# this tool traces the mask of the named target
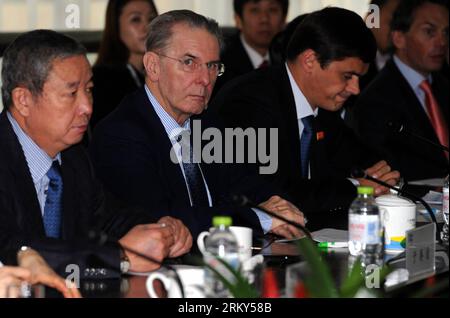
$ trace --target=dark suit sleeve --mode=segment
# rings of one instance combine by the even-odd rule
[[[14,198],[0,191],[0,206],[2,210],[0,214],[0,239],[1,253],[0,257],[5,263],[15,265],[16,263],[16,255],[21,246],[29,246],[38,251],[55,271],[64,277],[70,273],[68,265],[76,265],[82,278],[108,278],[119,277],[119,251],[117,243],[112,241],[100,242],[90,242],[87,237],[82,237],[65,241],[41,237],[35,237],[23,232],[18,226],[15,218],[17,217],[14,212]]]
[[[414,149],[416,146],[413,141],[409,141],[398,134],[395,134],[388,129],[388,122],[401,123],[406,119],[395,111],[396,107],[395,103],[395,96],[392,97],[392,102],[387,99],[380,94],[375,94],[368,90],[357,100],[354,111],[354,130],[363,141],[377,152],[396,170],[402,171],[401,163],[408,159],[403,157],[408,154],[410,149]]]
[[[328,172],[330,176],[341,178],[347,178],[351,177],[352,170],[356,167],[366,169],[372,166],[380,160],[385,159],[376,151],[368,146],[364,139],[360,139],[354,131],[349,127],[345,123],[337,112],[332,112],[320,110],[318,120],[316,131],[325,131],[326,135],[324,141],[324,149],[318,153],[325,156],[328,163],[330,171]]]
[[[261,228],[255,213],[247,208],[240,208],[232,204],[229,197],[219,199],[220,203],[210,208],[190,208],[183,202],[178,202],[172,197],[179,197],[179,194],[170,194],[174,191],[168,187],[164,179],[170,177],[162,174],[162,168],[159,164],[158,151],[154,149],[155,145],[149,145],[134,139],[97,130],[90,148],[96,172],[106,189],[122,200],[145,209],[146,213],[156,219],[166,216],[170,216],[180,219],[189,229],[194,238],[202,231],[208,230],[211,225],[212,217],[216,215],[229,215],[233,217],[233,224],[250,226],[260,233]],[[228,178],[234,174],[222,173]],[[225,184],[231,181],[222,180]],[[233,183],[238,183],[236,179]]]
[[[31,225],[33,233],[23,231],[24,223],[33,223],[33,220],[22,220],[23,214],[18,212],[21,200],[26,200],[27,196],[0,189],[0,245],[9,263],[15,263],[15,254],[21,246],[30,246],[39,252],[53,269],[63,276],[67,275],[66,270],[68,265],[76,265],[82,278],[107,278],[119,276],[119,247],[117,241],[131,229],[135,224],[150,223],[151,219],[138,209],[127,208],[124,204],[104,193],[100,184],[94,177],[93,169],[84,150],[79,146],[67,150],[63,155],[63,172],[66,192],[63,199],[64,208],[62,231],[62,239],[54,239],[46,238],[39,230],[40,224]]]
[[[350,161],[346,160],[355,152],[366,165],[367,163],[354,143],[356,137],[348,128],[341,126],[336,126],[336,118],[331,119],[333,131],[330,136],[334,137],[330,144],[326,147],[328,152],[319,160],[327,162],[325,166],[318,167],[322,176],[317,176],[311,180],[303,178],[291,167],[297,164],[295,158],[301,154],[290,146],[290,141],[296,132],[289,130],[281,109],[285,107],[274,89],[260,85],[261,80],[255,80],[256,76],[245,78],[227,84],[215,98],[210,111],[219,115],[227,127],[256,128],[277,128],[279,133],[278,152],[279,165],[278,170],[275,174],[265,176],[266,180],[280,189],[303,211],[309,220],[308,227],[313,229],[331,226],[346,228],[348,207],[356,195],[356,187],[346,178],[350,177]],[[351,140],[347,139],[350,134]],[[278,82],[272,85],[277,86]]]

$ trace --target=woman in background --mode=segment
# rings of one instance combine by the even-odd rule
[[[93,96],[93,114],[91,120],[91,128],[94,128],[97,123],[115,109],[124,97],[144,84],[144,68],[142,59],[145,52],[145,43],[148,32],[148,24],[158,15],[157,10],[152,0],[109,0],[107,7],[105,26],[97,60],[93,68],[93,79],[94,83]]]

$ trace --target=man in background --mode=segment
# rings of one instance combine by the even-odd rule
[[[214,91],[215,93],[227,82],[236,77],[252,71],[259,68],[263,68],[272,64],[269,52],[270,45],[273,39],[278,33],[282,31],[285,25],[289,6],[289,0],[234,0],[233,4],[236,27],[239,29],[239,33],[231,37],[226,43],[224,51],[221,55],[221,61],[225,64],[226,72],[223,76],[218,79]]]
[[[379,19],[380,23],[379,27],[372,27],[371,30],[376,40],[377,48],[376,58],[370,63],[369,68],[366,74],[362,76],[359,83],[361,93],[368,86],[391,58],[392,56],[391,46],[392,46],[390,35],[390,26],[393,14],[395,10],[400,2],[400,0],[372,0],[369,4],[378,6],[380,10],[380,14]],[[357,97],[358,96],[352,96],[347,101],[342,109],[341,115],[349,126],[352,126],[353,114],[352,114]]]
[[[354,111],[354,128],[362,139],[371,147],[379,152],[392,163],[393,167],[401,172],[404,178],[409,181],[441,177],[448,175],[448,153],[404,133],[399,133],[399,129],[402,125],[405,130],[434,142],[449,147],[448,132],[449,113],[448,109],[449,97],[449,82],[439,72],[444,64],[448,48],[448,31],[449,27],[448,0],[409,0],[401,2],[394,15],[391,25],[394,58],[385,67],[358,100]]]

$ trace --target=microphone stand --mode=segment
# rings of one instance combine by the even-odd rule
[[[421,198],[411,193],[397,187],[391,185],[378,179],[374,178],[361,169],[355,169],[352,174],[354,178],[363,178],[376,183],[393,190],[416,202],[420,202],[426,209],[431,219],[435,224],[437,229],[437,233],[440,233],[441,229],[430,206]],[[442,243],[440,236],[437,240]]]
[[[410,131],[406,129],[404,125],[391,122],[389,122],[388,125],[389,128],[394,130],[395,132],[399,134],[403,134],[414,137],[415,138],[422,141],[423,142],[433,146],[442,150],[446,152],[449,152],[449,148],[439,143],[437,143],[424,137]]]

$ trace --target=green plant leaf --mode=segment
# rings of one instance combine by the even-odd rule
[[[362,268],[361,259],[362,258],[358,257],[354,264],[354,265],[349,275],[346,279],[342,284],[340,292],[341,297],[346,298],[353,298],[362,287],[365,281],[365,279],[362,273]]]
[[[348,298],[352,298],[356,296],[358,292],[362,289],[366,289],[366,277],[364,271],[364,267],[362,266],[361,257],[358,257],[354,263],[354,265],[349,275],[346,280],[342,284],[340,293],[341,297]],[[387,266],[384,266],[380,269],[379,276],[380,283],[384,282],[387,276],[393,270]],[[375,297],[383,297],[382,288],[378,289],[380,290],[371,289],[367,291]]]
[[[254,288],[240,272],[239,270],[236,270],[225,261],[220,258],[216,257],[215,259],[221,263],[233,276],[234,281],[230,281],[226,278],[218,271],[214,267],[204,261],[203,264],[214,273],[230,292],[234,298],[259,298],[260,296],[256,289]]]
[[[328,267],[324,262],[315,243],[310,238],[304,238],[296,242],[296,243],[299,250],[308,265],[309,271],[309,275],[306,276],[304,282],[310,297],[325,298],[336,298],[340,296],[337,290]]]

